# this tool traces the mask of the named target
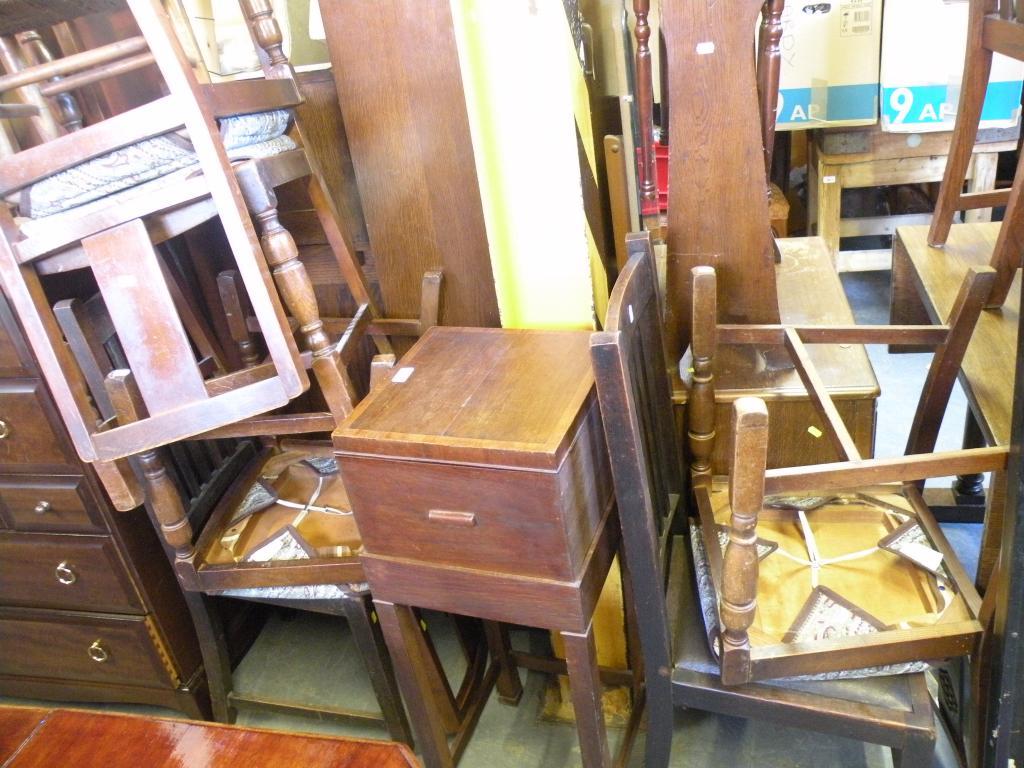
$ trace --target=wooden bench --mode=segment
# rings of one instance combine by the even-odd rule
[[[840,215],[842,189],[941,181],[951,143],[952,132],[908,134],[886,133],[876,126],[862,129],[832,129],[813,131],[808,166],[808,223],[826,242],[838,271],[859,271],[889,268],[889,250],[840,251],[840,237],[892,234],[898,226],[929,223],[931,214],[907,214],[895,216],[844,218]],[[994,189],[998,152],[1015,150],[1020,129],[988,129],[980,133],[968,172],[968,191],[982,191]],[[991,219],[991,209],[980,209],[967,214],[967,222],[983,222]]]
[[[897,324],[936,322],[947,314],[968,266],[988,265],[999,231],[1000,223],[954,225],[944,248],[930,247],[927,242],[928,226],[899,227],[893,243],[891,322]],[[967,396],[970,408],[986,445],[1009,446],[1010,438],[1021,277],[1019,269],[1007,300],[1001,308],[985,310],[980,318],[962,364],[959,379]],[[977,582],[982,589],[987,583],[997,558],[1006,486],[1006,473],[994,473],[986,502],[984,535]]]

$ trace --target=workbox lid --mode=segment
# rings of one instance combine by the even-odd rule
[[[387,381],[373,390],[334,433],[334,445],[340,454],[356,454],[556,471],[567,453],[587,405],[595,398],[589,351],[590,332],[440,327],[430,329],[403,358]]]

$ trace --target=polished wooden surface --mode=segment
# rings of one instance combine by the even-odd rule
[[[562,462],[573,434],[571,428],[594,385],[586,352],[589,334],[581,331],[542,331],[453,328],[438,327],[430,330],[404,359],[392,378],[394,382],[362,401],[335,440],[340,450],[379,452],[384,455],[554,469]]]
[[[405,0],[385,5],[323,4],[323,18],[340,105],[386,311],[395,317],[417,313],[421,277],[428,269],[443,268],[447,285],[441,308],[441,322],[446,325],[495,326],[500,322],[450,6],[442,0]]]
[[[393,743],[274,732],[154,718],[70,710],[0,708],[0,764],[6,768],[48,768],[59,765],[112,768],[119,766],[170,766],[217,768],[259,765],[346,768],[387,768],[414,767],[418,764],[406,746]]]
[[[893,322],[902,322],[903,318],[937,322],[944,320],[955,300],[960,283],[969,267],[988,265],[1001,227],[1000,223],[953,225],[944,248],[932,247],[927,244],[928,227],[900,227],[894,240],[894,261],[892,307]],[[965,354],[960,379],[988,444],[1009,445],[1014,377],[1014,353],[1016,349],[1020,294],[1020,269],[1006,301],[1000,308],[984,310]],[[927,314],[920,315],[921,306]]]

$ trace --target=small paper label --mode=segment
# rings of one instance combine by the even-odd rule
[[[696,47],[696,53],[699,55],[708,55],[714,53],[715,49],[715,45],[713,41],[703,41],[705,42],[698,43]]]
[[[407,382],[414,372],[414,367],[402,367],[396,371],[392,378],[392,382],[401,384]]]
[[[942,553],[922,544],[915,542],[906,542],[900,547],[900,551],[903,555],[917,563],[927,570],[937,573],[943,561],[943,557]]]
[[[822,184],[832,184],[836,183],[836,175],[827,175],[822,178]]]
[[[823,433],[821,430],[814,426],[809,426],[806,431],[815,438],[820,438]]]

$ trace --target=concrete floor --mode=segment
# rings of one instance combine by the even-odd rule
[[[352,708],[374,708],[374,700],[344,621],[310,614],[274,614],[259,638],[236,672],[236,684],[240,690]],[[841,766],[848,768],[879,768],[892,765],[890,753],[882,747],[739,719],[691,711],[678,713],[673,748],[673,766],[758,766],[762,768]],[[524,675],[525,695],[517,708],[502,705],[492,695],[460,765],[468,768],[560,768],[581,763],[574,727],[542,718],[545,677],[531,673]],[[869,350],[883,393],[879,404],[878,423],[887,425],[877,439],[876,454],[881,456],[901,454],[930,355],[889,355],[881,346]],[[888,273],[845,274],[843,282],[860,323],[888,322]],[[238,719],[241,725],[384,739],[383,729],[349,726],[318,720],[243,712]],[[981,526],[959,525],[946,529],[970,574],[975,570]],[[940,447],[959,448],[966,403],[958,387],[940,434]],[[440,653],[453,677],[461,675],[460,658],[445,617],[430,616],[434,636],[440,638]],[[546,644],[545,632],[518,631],[513,634],[513,644],[522,647]],[[151,707],[105,706],[101,708],[168,716],[177,714]],[[952,765],[948,744],[940,743],[935,765]],[[642,740],[629,765],[642,766]],[[620,728],[609,729],[613,751],[621,737]],[[0,702],[27,703],[23,700],[0,698]]]

